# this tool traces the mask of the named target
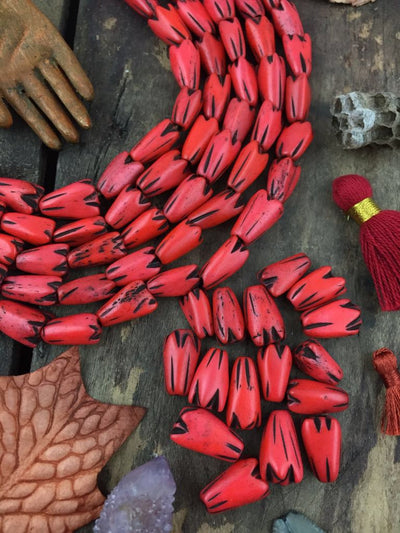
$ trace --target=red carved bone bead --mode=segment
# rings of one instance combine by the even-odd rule
[[[250,357],[237,357],[233,366],[231,375],[226,414],[227,425],[246,430],[261,426],[261,402],[260,393],[256,368],[253,361]]]
[[[192,124],[201,111],[202,105],[202,92],[199,90],[194,91],[185,87],[180,92],[176,98],[172,112],[171,119],[174,123],[181,127],[183,130],[187,130]]]
[[[153,197],[174,188],[182,182],[184,178],[189,175],[188,162],[184,159],[182,159],[178,150],[171,150],[161,156],[151,165],[144,172],[138,179],[136,185],[147,197]]]
[[[263,57],[272,56],[275,52],[275,32],[272,23],[264,16],[259,16],[254,18],[252,17],[247,18],[245,22],[245,30],[248,44],[257,62],[259,63]]]
[[[199,176],[193,174],[181,182],[181,183],[175,190],[164,205],[163,209],[163,213],[170,223],[175,223],[181,221],[196,209],[205,203],[212,195],[213,191],[206,178]]]
[[[341,449],[341,430],[340,423],[334,418],[327,416],[322,416],[303,419],[301,430],[302,439],[311,468],[314,474],[320,482],[327,483],[336,481],[339,474]]]
[[[310,268],[311,262],[308,256],[303,253],[299,253],[267,266],[257,273],[257,277],[264,285],[272,296],[277,297],[283,294],[289,290],[307,271]]]
[[[200,280],[198,273],[198,266],[193,264],[192,264],[179,267],[162,272],[147,282],[147,288],[154,296],[163,297],[183,296],[184,295],[195,288],[199,284]]]
[[[199,340],[190,329],[179,329],[170,333],[165,340],[163,350],[164,376],[165,387],[168,395],[175,395],[186,396],[194,375],[200,353],[200,344]]]
[[[55,228],[56,222],[52,219],[40,216],[31,215],[20,213],[9,212],[4,215],[1,220],[1,229],[5,232],[36,246],[49,243],[52,239],[53,233]]]
[[[155,253],[155,249],[152,247],[144,247],[119,259],[108,266],[105,273],[107,278],[119,286],[123,286],[137,280],[147,281],[159,273],[161,269],[161,264]]]
[[[235,5],[234,0],[204,0],[203,4],[213,21],[217,24],[222,20],[234,17],[235,11]]]
[[[150,200],[143,194],[141,190],[132,185],[128,185],[122,189],[122,190],[111,205],[106,214],[105,219],[108,225],[115,229],[119,229],[122,228],[131,222],[141,214],[152,206]]]
[[[117,232],[109,232],[91,241],[71,250],[68,254],[67,259],[70,268],[75,268],[87,266],[103,265],[111,263],[124,256],[127,254],[121,235]]]
[[[57,243],[64,243],[70,246],[78,246],[92,240],[97,237],[107,232],[107,226],[104,218],[100,216],[95,217],[91,217],[78,220],[62,226],[55,230],[53,237],[53,241]]]
[[[307,74],[302,74],[296,78],[288,76],[286,80],[285,99],[285,108],[287,121],[291,123],[298,121],[305,121],[309,112],[311,101],[311,90],[308,79]]]
[[[263,100],[269,100],[275,109],[281,110],[284,103],[284,97],[286,77],[286,69],[284,59],[276,53],[263,57],[260,62],[257,75],[259,89]]]
[[[108,199],[116,197],[124,188],[130,185],[134,185],[138,176],[143,172],[144,166],[139,162],[133,160],[127,151],[124,151],[117,155],[108,165],[100,177],[97,183],[97,189],[104,197]]]
[[[231,230],[231,235],[236,235],[247,245],[251,244],[260,237],[278,221],[283,214],[284,208],[282,203],[277,200],[269,200],[267,190],[261,189],[250,198],[241,214],[239,216]]]
[[[40,333],[49,316],[38,309],[16,302],[9,300],[0,300],[0,331],[12,339],[32,348],[38,345],[41,339]]]
[[[0,234],[0,263],[6,265],[11,265],[15,260],[17,256],[23,248],[24,242],[20,239],[11,235]]]
[[[221,512],[255,502],[264,498],[269,495],[269,487],[267,483],[261,479],[258,466],[258,461],[253,458],[249,458],[240,460],[231,466],[206,486],[200,493],[200,498],[209,513],[214,513]]]
[[[49,344],[60,345],[84,345],[97,344],[100,340],[102,328],[96,315],[91,313],[81,313],[57,318],[47,322],[41,331],[41,336],[43,341]]]
[[[201,63],[208,75],[215,74],[222,77],[226,74],[226,59],[225,50],[223,44],[216,36],[209,32],[207,32],[195,43],[200,53]]]
[[[268,195],[270,199],[275,199],[284,202],[289,198],[297,184],[301,173],[301,168],[295,165],[293,159],[286,157],[285,158],[273,161],[268,171],[267,186]]]
[[[17,275],[6,277],[1,286],[1,293],[3,297],[29,304],[48,306],[58,303],[57,294],[57,290],[62,282],[62,278],[55,276],[29,275]]]
[[[302,481],[303,477],[303,467],[298,440],[294,424],[291,416],[289,412],[284,410],[276,410],[271,412],[263,432],[261,444],[259,461],[261,477],[266,481],[279,484],[284,486],[290,483],[298,483]]]
[[[282,126],[282,114],[281,110],[276,109],[269,100],[265,100],[259,109],[256,121],[251,136],[252,140],[256,140],[264,152],[268,151],[280,134]]]
[[[154,16],[157,3],[153,0],[124,0],[129,6],[142,16],[146,18],[150,18]]]
[[[181,411],[177,421],[174,425],[170,437],[172,441],[181,446],[206,455],[229,462],[234,462],[238,460],[243,451],[244,445],[242,440],[223,422],[208,410],[198,407],[185,407]]]
[[[342,389],[336,386],[307,379],[292,379],[289,383],[287,391],[287,404],[290,411],[301,414],[317,415],[325,413],[339,412],[347,409],[349,404],[349,398],[347,393]]]
[[[292,367],[292,355],[289,346],[275,344],[271,344],[258,350],[257,357],[257,364],[261,385],[261,389],[263,396],[266,401],[277,402],[281,402],[284,400],[289,379],[290,372]]]
[[[183,221],[171,230],[158,245],[155,252],[162,264],[168,264],[172,262],[193,250],[203,242],[202,231],[199,226],[189,224]]]
[[[244,57],[246,54],[246,46],[243,31],[240,22],[237,17],[233,17],[233,18],[220,21],[218,26],[221,39],[227,54],[231,62],[236,61],[240,57]]]
[[[301,35],[305,34],[302,25],[299,14],[294,4],[289,0],[263,0],[265,6],[270,12],[272,16],[275,28],[280,36],[297,34]]]
[[[98,318],[103,327],[109,326],[141,317],[151,313],[157,309],[158,305],[153,295],[148,291],[144,282],[140,280],[136,280],[123,287],[96,312]]]
[[[359,307],[351,302],[348,298],[333,301],[315,309],[309,310],[301,314],[301,319],[303,330],[306,335],[318,338],[345,337],[344,336],[358,335],[362,321],[360,317],[361,312]]]
[[[212,318],[211,306],[208,297],[204,291],[198,288],[195,288],[182,297],[179,302],[181,308],[190,326],[193,330],[197,337],[201,339],[206,337],[214,335],[213,316]]]
[[[210,183],[214,183],[227,169],[233,162],[241,148],[241,143],[234,139],[230,130],[225,129],[218,133],[212,138],[201,159],[197,169],[197,173],[207,178]]]
[[[283,129],[277,141],[276,148],[276,153],[279,158],[285,157],[289,157],[296,161],[298,159],[302,156],[310,144],[313,138],[312,128],[310,122],[295,122]]]
[[[159,157],[170,149],[171,149],[178,139],[180,135],[179,127],[169,119],[164,119],[147,133],[142,138],[130,151],[130,155],[135,161],[139,161],[142,163],[146,163]]]
[[[65,305],[74,305],[91,303],[110,298],[117,290],[117,285],[104,274],[95,274],[72,280],[61,285],[58,289],[58,299],[60,304]]]
[[[249,257],[249,252],[247,248],[240,239],[235,236],[228,239],[209,259],[202,268],[200,275],[203,281],[203,286],[205,289],[209,289],[221,283],[231,276],[241,268]]]
[[[229,65],[228,69],[232,79],[232,85],[237,96],[241,99],[248,101],[251,106],[256,106],[258,99],[258,90],[257,77],[253,66],[246,58],[241,56],[233,64]]]
[[[238,10],[241,15],[247,20],[247,18],[258,19],[265,15],[265,10],[261,0],[237,0],[235,3]]]
[[[343,371],[339,365],[330,355],[327,351],[321,344],[314,340],[307,340],[296,347],[293,352],[294,364],[304,373],[318,381],[330,384],[335,385],[343,378]]]
[[[287,298],[297,311],[305,311],[321,305],[345,293],[346,292],[345,281],[344,277],[332,277],[332,268],[329,266],[323,266],[311,272],[301,279],[291,287],[287,294]]]
[[[90,179],[84,179],[70,184],[56,190],[42,197],[40,201],[39,206],[41,213],[52,218],[81,219],[84,217],[100,216],[100,204],[97,192]]]
[[[197,165],[201,158],[210,141],[218,131],[219,127],[217,119],[213,117],[208,119],[201,115],[197,117],[197,118],[189,132],[183,144],[181,153],[183,158],[193,165]]]
[[[283,340],[285,336],[285,329],[283,319],[273,299],[263,285],[255,285],[245,289],[243,296],[244,303],[243,304],[245,320],[248,331],[254,344],[259,347],[278,342]]]
[[[189,39],[185,39],[180,43],[169,47],[169,58],[172,72],[178,84],[181,88],[186,87],[192,90],[195,90],[199,89],[200,79],[200,54],[194,43]]]
[[[219,121],[225,111],[231,92],[231,78],[228,73],[224,78],[214,73],[212,73],[205,81],[203,93],[203,111],[205,116],[209,119],[214,117],[215,119]]]
[[[127,249],[130,249],[145,243],[150,240],[168,231],[169,227],[168,221],[162,212],[162,211],[156,208],[151,208],[141,214],[125,228],[121,235]]]
[[[294,75],[299,77],[303,72],[307,77],[311,75],[312,66],[312,50],[311,39],[308,34],[300,35],[293,34],[295,35],[284,35],[282,38],[282,42],[284,49],[286,59]]]
[[[154,18],[148,19],[148,24],[155,35],[168,45],[178,44],[179,43],[186,39],[190,39],[191,36],[189,31],[183,22],[177,10],[170,3],[168,6],[164,7],[160,5],[156,5]]]
[[[245,327],[243,314],[239,303],[233,291],[228,287],[222,287],[216,289],[213,294],[213,311],[214,329],[217,339],[223,344],[233,343],[243,340],[245,333]]]
[[[209,14],[200,0],[178,0],[176,2],[179,14],[184,23],[193,34],[200,38],[207,32],[212,33],[215,31],[215,26]]]
[[[229,364],[228,353],[224,350],[216,348],[211,348],[206,353],[199,364],[196,370],[191,383],[188,395],[188,401],[201,407],[211,409],[220,413],[224,410],[228,395],[229,383]]]
[[[44,193],[44,189],[42,186],[28,182],[27,181],[13,178],[0,177],[0,200],[9,208],[14,211],[26,214],[31,214],[38,211],[39,203],[40,199]]]
[[[187,220],[192,224],[199,225],[203,230],[214,227],[236,216],[241,213],[244,207],[241,195],[232,189],[227,189],[214,196],[190,214]]]
[[[223,123],[223,129],[229,129],[232,133],[232,138],[242,143],[247,135],[254,122],[255,116],[255,109],[251,107],[247,101],[236,98],[232,98],[229,103],[226,112]]]
[[[69,251],[69,245],[61,243],[59,244],[49,244],[35,248],[31,248],[20,253],[19,254],[16,259],[16,267],[21,271],[33,274],[49,276],[64,276],[68,270],[67,255]]]
[[[269,156],[267,152],[260,151],[258,141],[254,140],[248,143],[243,147],[235,161],[228,179],[228,186],[236,191],[240,193],[243,192],[257,179],[267,166]]]

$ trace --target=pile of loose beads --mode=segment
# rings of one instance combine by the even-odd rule
[[[166,338],[163,351],[165,386],[168,394],[186,396],[191,406],[183,408],[171,432],[171,439],[179,445],[234,464],[201,490],[200,497],[209,512],[220,512],[262,499],[269,494],[269,482],[285,485],[300,482],[303,477],[303,466],[297,434],[290,412],[305,415],[301,427],[301,436],[312,472],[322,482],[334,482],[339,474],[341,446],[341,428],[339,422],[327,414],[345,410],[349,404],[348,394],[337,385],[343,376],[342,369],[318,341],[310,338],[291,351],[290,347],[279,343],[285,339],[284,322],[274,299],[285,293],[295,310],[300,311],[304,334],[321,338],[340,337],[358,334],[361,323],[360,309],[347,299],[334,299],[346,292],[345,281],[342,277],[333,277],[329,265],[307,273],[311,263],[307,256],[301,253],[265,267],[258,275],[261,284],[246,288],[243,295],[243,309],[230,287],[216,288],[212,295],[212,305],[204,291],[196,289],[181,299],[181,306],[192,329],[175,330]],[[259,458],[240,459],[244,448],[243,440],[231,429],[250,430],[262,424],[261,397],[267,402],[282,402],[286,399],[288,410],[278,409],[271,412],[263,430]],[[214,335],[222,345],[243,340],[246,332],[258,349],[256,361],[247,356],[237,357],[230,372],[227,350],[216,347],[209,349],[199,362],[201,339]],[[311,379],[290,379],[292,362]],[[214,413],[224,413],[224,421]]]

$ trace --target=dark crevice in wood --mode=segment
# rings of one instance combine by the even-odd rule
[[[67,0],[64,5],[64,11],[65,15],[63,18],[64,22],[61,31],[64,38],[68,44],[73,50],[74,46],[74,42],[77,22],[79,7],[80,0]]]
[[[40,177],[40,183],[44,188],[47,193],[53,191],[55,185],[57,164],[58,158],[58,152],[52,150],[44,145],[42,145],[41,152]]]
[[[31,364],[33,356],[33,350],[26,346],[22,345],[18,343],[14,343],[13,348],[12,358],[12,362],[10,368],[10,375],[19,375],[31,372]]]

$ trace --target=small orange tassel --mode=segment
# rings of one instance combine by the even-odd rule
[[[380,375],[384,382],[386,389],[386,399],[381,421],[381,431],[388,435],[400,435],[400,373],[398,369],[396,357],[390,349],[382,348],[373,353],[373,362],[375,369]]]

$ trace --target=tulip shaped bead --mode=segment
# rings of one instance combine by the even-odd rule
[[[68,263],[71,268],[75,268],[87,266],[102,265],[111,263],[124,256],[127,254],[121,235],[117,232],[111,232],[103,235],[70,251],[67,257]]]
[[[202,94],[201,90],[192,90],[185,87],[181,89],[181,90],[176,99],[172,112],[171,119],[174,123],[186,131],[191,126],[201,111],[202,105]]]
[[[198,174],[207,178],[210,183],[213,183],[223,174],[236,158],[241,148],[241,143],[234,138],[230,130],[224,129],[213,137],[209,143],[201,159],[197,169]]]
[[[200,273],[200,275],[203,281],[203,286],[205,289],[209,289],[221,283],[231,276],[241,268],[249,257],[249,251],[240,239],[236,236],[232,236],[213,254],[203,267]]]
[[[284,203],[292,194],[299,180],[301,172],[301,167],[295,165],[293,159],[287,157],[278,160],[274,160],[269,168],[266,187],[269,198],[279,200]]]
[[[261,152],[259,144],[255,139],[245,145],[240,152],[233,166],[228,179],[228,186],[237,192],[241,193],[247,189],[260,175],[266,167],[269,157],[268,153]]]
[[[310,266],[311,262],[307,255],[303,253],[299,253],[267,266],[257,273],[257,277],[268,290],[268,291],[272,296],[277,297],[285,293],[306,273]]]
[[[183,158],[194,166],[198,164],[208,145],[211,140],[219,130],[219,125],[217,119],[213,117],[207,118],[202,115],[199,115],[190,130],[183,144],[181,153]]]
[[[37,346],[41,339],[40,332],[50,317],[38,309],[20,303],[2,299],[0,302],[0,331],[9,337],[31,348]]]
[[[62,278],[55,276],[25,275],[6,276],[1,286],[1,293],[3,297],[23,302],[28,304],[32,304],[44,306],[54,305],[58,302],[57,291],[62,282]]]
[[[213,294],[213,309],[214,329],[217,339],[223,344],[233,343],[243,340],[245,333],[245,328],[244,319],[241,307],[233,291],[228,287],[222,287],[216,289]]]
[[[291,416],[288,411],[280,410],[276,410],[271,412],[263,432],[260,450],[260,456],[259,460],[261,477],[266,481],[279,484],[284,486],[290,483],[298,483],[302,481],[303,477],[303,467],[298,440],[294,424]]]
[[[311,102],[311,91],[307,75],[306,74],[302,74],[296,78],[288,76],[286,80],[285,105],[286,118],[291,123],[298,121],[303,121],[307,119]]]
[[[96,315],[89,313],[81,313],[63,317],[59,317],[49,321],[43,328],[41,332],[41,336],[43,341],[50,344],[61,345],[82,345],[97,344],[100,340],[102,329],[100,324]]]
[[[182,220],[206,202],[212,195],[213,191],[206,178],[199,176],[191,175],[180,183],[180,184],[168,199],[163,208],[163,213],[170,223],[176,223]]]
[[[97,192],[90,179],[84,179],[70,184],[56,190],[42,197],[39,204],[39,207],[42,214],[53,218],[80,219],[86,217],[99,216],[100,212],[100,204]]]
[[[292,158],[295,161],[301,157],[307,149],[313,138],[312,128],[310,122],[294,122],[283,129],[277,141],[275,149],[276,154],[279,158],[288,157]]]
[[[52,239],[56,223],[51,219],[39,216],[10,212],[4,215],[1,220],[1,229],[8,234],[12,235],[30,244],[37,246],[49,243]]]
[[[148,197],[152,197],[163,193],[177,186],[189,175],[188,166],[188,162],[184,159],[182,159],[178,150],[170,150],[161,156],[140,175],[135,185]]]
[[[137,187],[130,185],[128,185],[122,189],[108,210],[105,216],[106,223],[115,229],[119,229],[124,227],[135,219],[141,214],[152,206],[150,201]]]
[[[347,299],[340,299],[302,313],[300,318],[302,323],[304,334],[318,338],[344,337],[358,334],[362,321],[360,317],[360,308]]]
[[[204,291],[198,288],[197,287],[183,296],[182,297],[179,302],[181,308],[190,326],[193,330],[197,337],[201,339],[214,334],[213,320],[210,303],[208,297]]]
[[[289,383],[287,392],[288,408],[293,412],[303,414],[317,415],[325,413],[330,413],[342,411],[348,409],[349,399],[348,394],[342,389],[336,386],[305,379],[292,379]]]
[[[147,282],[147,287],[151,294],[158,297],[165,297],[182,296],[194,289],[199,284],[200,280],[198,273],[198,269],[197,265],[190,264],[192,265],[187,265],[162,272]]]
[[[330,384],[335,385],[343,378],[343,371],[339,365],[330,355],[327,351],[321,344],[314,340],[307,340],[296,347],[293,352],[294,364],[304,373],[318,381]]]
[[[264,101],[269,101],[272,105],[273,109],[280,110],[282,109],[284,102],[284,96],[286,76],[286,66],[283,58],[274,52],[272,55],[262,57],[259,66],[257,76],[260,93]]]
[[[141,162],[142,164],[153,160],[159,157],[171,148],[179,138],[179,126],[175,125],[170,119],[164,119],[147,133],[130,151],[130,155],[133,160]]]
[[[155,249],[152,247],[144,247],[125,256],[109,265],[106,270],[106,274],[107,278],[113,281],[117,286],[123,286],[137,280],[147,281],[159,273],[161,269],[161,264],[155,253]]]
[[[224,410],[228,395],[229,383],[229,364],[228,353],[224,350],[216,348],[211,348],[203,357],[196,370],[191,383],[188,395],[189,402],[204,408],[212,409],[214,411],[221,412]]]
[[[232,189],[226,189],[220,193],[217,194],[204,203],[189,215],[188,220],[191,224],[199,225],[202,229],[206,229],[214,227],[236,216],[241,213],[244,207],[241,195]]]
[[[276,30],[280,36],[297,34],[298,35],[303,35],[304,31],[299,14],[294,4],[289,0],[279,0],[279,4],[273,0],[264,0],[264,4],[271,16]]]
[[[214,22],[218,24],[222,20],[231,18],[235,12],[235,4],[233,0],[204,0],[203,4],[209,14]]]
[[[0,199],[7,207],[16,212],[27,214],[31,214],[38,211],[40,198],[43,196],[44,190],[42,186],[23,180],[5,177],[0,177]]]
[[[172,441],[181,446],[206,455],[229,462],[236,462],[240,457],[244,448],[244,442],[228,426],[213,414],[209,410],[197,407],[185,407],[181,411],[177,421],[174,425],[170,437]]]
[[[221,39],[227,54],[231,62],[235,61],[240,57],[246,55],[246,45],[241,24],[237,16],[232,18],[220,21],[218,27]]]
[[[125,187],[134,186],[139,175],[143,173],[144,167],[141,163],[134,161],[127,151],[124,151],[117,155],[108,165],[99,179],[97,185],[97,190],[107,199],[115,198]]]
[[[225,75],[226,71],[226,58],[224,46],[218,38],[210,32],[206,32],[202,36],[196,43],[196,45],[199,49],[202,66],[208,75],[215,74],[221,77]]]
[[[261,479],[259,471],[257,459],[251,458],[240,460],[232,465],[215,479],[208,484],[200,493],[200,498],[209,513],[216,513],[243,506],[265,498],[269,493],[269,487],[267,483]]]
[[[252,16],[246,18],[245,25],[245,29],[247,41],[256,60],[259,64],[263,57],[267,57],[272,56],[275,52],[275,34],[273,24],[268,20],[266,16],[263,15],[255,18]]]
[[[250,138],[258,142],[260,151],[267,152],[278,138],[282,128],[282,111],[274,106],[269,100],[265,100],[262,104],[258,112],[255,124]]]
[[[244,429],[248,430],[261,425],[261,403],[257,372],[253,360],[249,357],[237,357],[232,369],[228,399],[226,414],[227,424],[236,428]]]
[[[155,252],[162,264],[168,264],[172,262],[193,250],[203,242],[202,230],[199,226],[188,224],[185,220],[171,230],[163,239],[157,247]]]
[[[150,18],[155,15],[155,10],[157,3],[153,0],[125,0],[126,3],[133,9],[142,16],[146,18]]]
[[[182,40],[192,38],[189,31],[183,22],[177,10],[170,4],[166,7],[157,4],[155,8],[155,14],[148,21],[149,26],[156,36],[157,36],[168,45],[182,42]]]
[[[178,0],[177,3],[178,12],[182,20],[189,30],[195,34],[199,38],[203,37],[206,32],[215,32],[215,27],[213,21],[200,0]]]
[[[232,98],[229,103],[224,118],[222,129],[229,129],[232,133],[232,138],[237,140],[242,143],[253,125],[255,117],[255,109],[249,105],[247,101],[236,98]]]
[[[335,419],[328,416],[325,417],[321,416],[304,419],[301,428],[301,433],[303,442],[312,471],[319,481],[326,483],[336,481],[339,473],[340,466],[341,444],[341,428],[339,422]]]
[[[263,285],[256,285],[245,289],[243,297],[243,303],[244,313],[247,329],[254,344],[260,347],[283,340],[285,336],[285,329],[283,319],[273,299]]]
[[[67,256],[69,249],[69,245],[60,243],[61,244],[49,244],[23,251],[16,257],[16,267],[20,270],[27,273],[50,276],[64,276],[68,270]]]
[[[261,389],[263,396],[266,401],[277,402],[282,402],[285,397],[290,373],[292,366],[292,355],[289,346],[271,344],[266,347],[260,348],[257,354],[257,364],[261,385]]]
[[[59,303],[63,305],[72,305],[85,304],[99,301],[110,298],[117,291],[117,287],[115,283],[107,278],[105,274],[96,274],[75,279],[61,285],[58,289],[58,295]]]
[[[53,241],[57,243],[65,243],[72,247],[79,246],[94,239],[107,232],[107,227],[105,219],[100,216],[95,217],[90,217],[78,220],[62,226],[55,231],[53,237]]]
[[[244,19],[251,17],[258,18],[265,15],[265,10],[261,0],[237,0],[235,3],[237,9]]]
[[[304,74],[308,77],[311,73],[312,67],[312,50],[311,39],[308,34],[301,35],[297,35],[284,35],[282,38],[282,42],[286,59],[294,75],[297,76]]]
[[[169,225],[168,221],[162,212],[156,208],[151,208],[144,212],[139,216],[125,228],[121,235],[127,249],[130,249],[145,243],[164,233],[169,230]]]
[[[171,70],[180,88],[188,87],[188,89],[195,90],[199,89],[200,79],[200,53],[191,39],[184,39],[178,44],[171,45],[169,49],[169,55]]]
[[[234,90],[239,99],[247,101],[252,107],[256,106],[258,99],[258,86],[256,73],[254,67],[244,56],[240,56],[235,62],[228,66],[228,70],[231,76]]]
[[[205,81],[203,92],[203,113],[207,119],[215,118],[218,122],[222,118],[229,100],[231,92],[231,78],[229,74],[224,77],[220,76],[213,72]]]
[[[15,260],[17,256],[21,251],[23,249],[24,243],[22,240],[15,237],[11,235],[4,234],[0,234],[0,263],[6,265],[11,265]]]
[[[179,329],[170,333],[165,340],[163,350],[164,376],[165,387],[168,395],[174,395],[187,396],[196,368],[200,352],[200,341],[192,331],[187,329]]]

